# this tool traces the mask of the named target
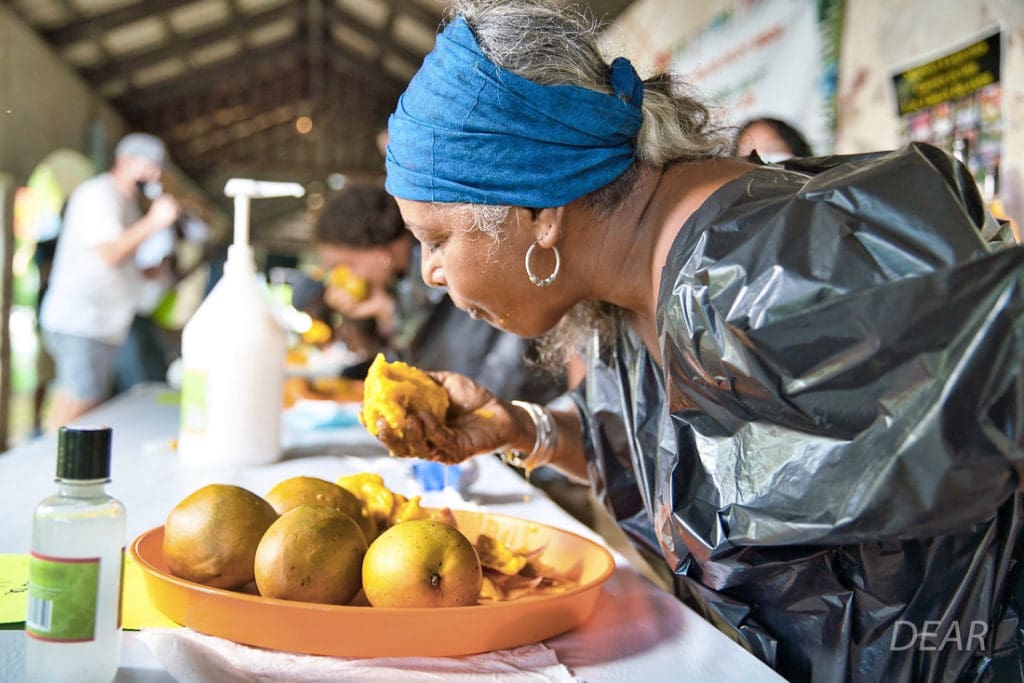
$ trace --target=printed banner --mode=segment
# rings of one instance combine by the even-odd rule
[[[719,107],[728,124],[737,126],[752,118],[767,116],[783,120],[802,132],[817,155],[831,152],[834,140],[837,64],[843,0],[740,0],[731,8],[719,15],[707,26],[672,50],[671,68],[685,77]]]

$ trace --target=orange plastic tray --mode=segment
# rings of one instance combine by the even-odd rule
[[[509,516],[454,510],[460,530],[472,541],[482,532],[498,538],[519,551],[543,547],[541,562],[578,582],[578,586],[566,592],[456,608],[382,608],[327,605],[284,600],[208,587],[171,576],[162,557],[163,526],[152,529],[135,538],[129,552],[142,570],[151,602],[169,618],[196,631],[255,646],[291,652],[350,657],[419,656],[455,656],[511,648],[542,641],[567,631],[585,622],[594,611],[602,585],[614,571],[614,561],[606,549],[584,537],[546,525]]]

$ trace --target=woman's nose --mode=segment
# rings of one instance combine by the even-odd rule
[[[440,262],[436,257],[424,258],[421,265],[421,274],[425,283],[429,286],[434,287],[443,287],[447,285],[443,267]]]

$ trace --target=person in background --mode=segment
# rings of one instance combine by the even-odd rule
[[[41,327],[39,333],[40,344],[36,357],[36,384],[33,394],[33,409],[30,436],[35,437],[43,434],[43,414],[50,385],[55,376],[55,365],[52,357],[42,342]],[[39,272],[39,290],[36,302],[36,318],[38,327],[42,301],[49,287],[49,281],[56,249],[57,237],[38,241],[32,258]],[[61,218],[63,221],[63,209]]]
[[[120,140],[115,149],[115,159],[111,169],[79,185],[70,196],[53,263],[48,290],[42,302],[40,317],[46,347],[56,364],[56,386],[47,421],[50,429],[69,423],[108,397],[113,385],[116,355],[126,338],[138,306],[137,299],[143,275],[135,260],[135,251],[151,236],[170,227],[179,216],[179,203],[167,193],[155,199],[144,216],[139,209],[140,184],[159,181],[166,156],[165,146],[159,138],[143,133],[131,133]]]
[[[739,127],[733,152],[736,156],[745,157],[756,151],[760,159],[768,164],[795,157],[813,157],[812,148],[801,133],[794,127],[779,119],[766,117],[749,120]]]
[[[526,469],[548,464],[592,485],[633,541],[657,553],[677,596],[792,681],[1019,680],[1024,667],[1020,570],[1024,508],[1024,288],[1024,247],[990,253],[978,232],[993,223],[967,170],[950,155],[928,144],[857,156],[799,159],[772,166],[733,156],[731,136],[671,72],[641,79],[627,58],[604,61],[593,21],[557,0],[453,0],[445,27],[390,115],[385,186],[423,250],[421,275],[459,307],[503,330],[530,338],[554,333],[567,354],[587,350],[586,376],[569,409],[503,400],[463,375],[434,372],[452,400],[443,418],[413,412],[399,431],[378,420],[379,437],[394,455],[458,462],[479,453],[512,450]]]
[[[176,227],[151,235],[136,251],[134,260],[142,275],[136,300],[137,308],[125,340],[118,352],[115,362],[114,393],[120,393],[139,383],[165,380],[171,357],[181,353],[174,353],[174,347],[165,336],[153,316],[160,303],[177,282],[175,243],[178,231]]]

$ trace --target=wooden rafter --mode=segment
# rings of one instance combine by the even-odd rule
[[[301,92],[296,91],[296,84],[301,84],[305,74],[298,64],[287,69],[261,74],[249,81],[232,83],[206,91],[188,95],[188,103],[182,102],[174,106],[160,107],[165,110],[175,110],[178,114],[159,133],[165,140],[182,142],[202,136],[209,130],[260,118],[280,107],[294,103],[297,96],[301,99]],[[236,114],[224,116],[224,100],[237,100],[239,103]]]
[[[260,70],[305,59],[303,42],[293,36],[255,50],[251,50],[236,58],[232,58],[198,69],[191,70],[183,75],[162,81],[146,88],[132,91],[116,98],[115,104],[131,112],[153,108],[174,100],[180,99],[196,92],[208,90],[224,79],[241,77],[248,78]]]
[[[100,84],[174,57],[186,57],[195,50],[199,49],[288,17],[299,16],[298,7],[289,4],[232,21],[186,38],[174,41],[169,45],[164,45],[154,48],[145,48],[121,56],[115,60],[109,60],[100,66],[90,69],[83,70],[82,74],[88,81]]]
[[[368,121],[360,124],[349,121],[344,122],[347,140],[344,146],[334,144],[332,131],[340,128],[341,122],[322,119],[309,137],[299,136],[294,129],[294,119],[290,118],[263,129],[218,144],[200,154],[181,160],[182,166],[193,170],[200,175],[211,169],[235,165],[281,169],[287,166],[292,174],[303,167],[325,169],[326,173],[355,171],[364,174],[380,170],[376,159],[369,160],[376,152],[373,139],[377,128]],[[353,155],[353,146],[365,147],[368,154]],[[360,162],[354,161],[358,155]]]
[[[387,0],[394,13],[406,15],[428,28],[431,32],[435,32],[438,28],[442,18],[440,14],[435,14],[415,2],[411,2],[408,0]]]
[[[294,129],[294,121],[299,112],[297,106],[284,105],[265,112],[261,112],[260,116],[266,116],[266,123],[261,123],[258,116],[225,128],[218,128],[218,140],[208,139],[208,137],[196,137],[184,148],[198,150],[183,155],[178,161],[184,165],[200,165],[204,159],[220,156],[226,149],[249,143],[256,138],[266,136],[277,130],[290,130],[293,137],[297,135]],[[230,152],[226,158],[233,158]]]
[[[386,50],[395,54],[413,65],[419,65],[422,61],[424,55],[417,53],[402,45],[396,44],[384,30],[377,29],[342,7],[333,4],[328,12],[329,19],[343,24],[352,28],[377,42]]]
[[[59,49],[84,38],[94,38],[102,34],[123,26],[152,17],[160,13],[165,13],[180,7],[194,3],[197,0],[161,0],[157,2],[147,0],[142,2],[138,2],[94,16],[86,20],[73,23],[43,34],[47,40]]]
[[[367,73],[365,60],[360,59],[350,51],[337,44],[332,44],[327,51],[328,66],[336,73],[359,81],[360,87],[387,99],[395,99],[404,89],[406,84],[383,72],[379,73]]]

